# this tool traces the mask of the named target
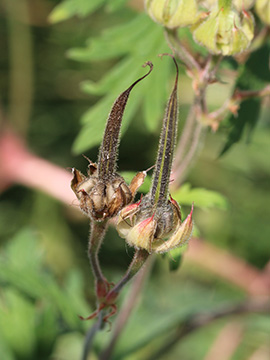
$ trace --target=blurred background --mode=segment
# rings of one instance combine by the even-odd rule
[[[0,4],[0,261],[0,356],[3,360],[40,359],[69,360],[80,359],[85,335],[92,322],[82,322],[76,315],[88,316],[95,307],[93,280],[87,258],[87,241],[90,221],[80,213],[69,185],[71,178],[68,168],[75,167],[86,173],[87,163],[82,153],[95,162],[107,115],[114,100],[137,76],[145,71],[139,67],[147,60],[153,61],[157,74],[152,80],[164,84],[160,93],[161,103],[156,106],[157,99],[149,97],[150,87],[146,82],[139,85],[130,98],[119,153],[118,171],[126,172],[143,170],[154,164],[163,112],[173,79],[173,69],[157,59],[156,54],[169,50],[165,42],[162,29],[144,15],[141,2],[117,2],[93,1],[93,6],[79,11],[70,0],[63,7],[57,0],[3,0]],[[195,201],[196,239],[192,240],[179,269],[170,272],[169,258],[158,257],[126,327],[118,340],[112,359],[148,359],[161,342],[166,341],[177,327],[191,314],[214,312],[219,308],[252,298],[269,297],[270,211],[270,110],[269,96],[262,103],[256,127],[220,157],[230,129],[230,123],[227,119],[217,132],[207,131],[201,145],[201,150],[191,167],[185,180],[189,187],[186,193],[188,200],[183,200],[183,213],[188,212],[190,202]],[[201,359],[266,360],[270,358],[269,345],[270,315],[253,313],[245,316],[232,316],[217,321],[185,337],[160,359]],[[105,274],[113,281],[123,274],[132,257],[132,251],[117,234],[114,228],[110,227],[100,255]],[[126,40],[119,37],[121,26],[133,26],[138,16],[144,16],[141,29],[146,29],[145,42],[152,41],[151,51],[143,44],[134,55],[123,45]],[[227,80],[208,89],[208,105],[214,109],[222,105],[231,91],[236,72],[231,64],[226,64],[223,76]],[[192,99],[191,82],[182,69],[179,83],[180,103],[180,133]],[[97,354],[106,347],[113,333],[105,332],[97,336],[90,359],[97,359]],[[123,291],[120,303],[128,296],[129,287]],[[87,123],[93,119],[99,126],[94,129]],[[133,37],[128,47],[134,48],[137,40]]]

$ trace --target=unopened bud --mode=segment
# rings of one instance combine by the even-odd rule
[[[247,49],[254,35],[254,24],[252,15],[248,12],[245,11],[240,14],[234,9],[226,9],[222,7],[211,11],[207,17],[193,27],[193,36],[196,41],[207,48],[211,52],[215,54],[230,55],[238,54]]]
[[[239,11],[245,10],[249,10],[254,4],[255,0],[233,0],[232,2],[235,8]]]
[[[270,1],[268,0],[257,0],[255,4],[255,9],[258,16],[262,21],[268,25],[270,25]]]
[[[174,28],[187,26],[195,23],[197,20],[198,14],[197,16],[198,9],[196,0],[145,0],[145,6],[146,10],[152,19],[156,22],[168,28]]]

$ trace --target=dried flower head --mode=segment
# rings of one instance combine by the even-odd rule
[[[116,163],[120,129],[123,115],[130,92],[136,84],[149,75],[152,70],[153,66],[151,62],[147,62],[144,66],[148,65],[150,68],[147,74],[143,76],[136,81],[118,97],[113,106],[108,118],[102,144],[99,151],[99,156],[97,164],[89,160],[88,172],[88,176],[84,176],[81,172],[73,167],[73,178],[71,183],[71,187],[80,202],[80,208],[89,217],[97,221],[101,221],[115,215],[125,206],[131,202],[135,195],[137,190],[143,182],[146,175],[145,171],[138,173],[134,178],[128,187],[123,177],[116,173]]]

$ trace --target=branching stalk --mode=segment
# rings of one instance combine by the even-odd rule
[[[108,303],[113,303],[122,289],[127,283],[130,279],[134,277],[143,266],[149,256],[149,252],[143,249],[139,249],[135,251],[134,256],[131,263],[130,264],[127,271],[120,281],[111,289],[107,295],[106,299]]]
[[[211,323],[216,320],[229,316],[234,315],[242,315],[250,313],[269,313],[270,309],[269,297],[265,300],[256,301],[254,300],[250,300],[243,303],[222,308],[222,309],[209,313],[205,313],[197,314],[189,316],[182,322],[179,325],[175,330],[175,333],[164,343],[150,356],[145,360],[156,360],[160,358],[165,354],[172,350],[173,347],[178,344],[178,342],[191,333]]]

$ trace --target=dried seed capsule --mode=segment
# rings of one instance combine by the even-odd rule
[[[116,99],[108,118],[104,135],[103,142],[100,148],[98,165],[86,158],[89,162],[88,171],[88,177],[84,176],[79,170],[73,169],[73,178],[71,183],[71,187],[80,202],[80,206],[83,212],[96,221],[102,221],[109,217],[115,216],[122,208],[130,203],[134,197],[138,188],[143,182],[146,175],[146,171],[138,173],[132,181],[130,187],[125,182],[123,178],[115,172],[119,134],[123,115],[128,98],[131,91],[135,85],[151,73],[153,67],[152,63],[148,62],[143,66],[148,65],[150,69],[147,73],[136,81]]]

